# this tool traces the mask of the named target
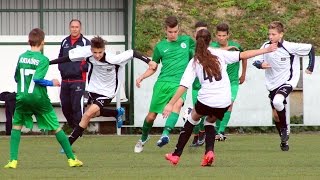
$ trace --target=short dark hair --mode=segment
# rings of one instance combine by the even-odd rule
[[[168,27],[173,28],[177,26],[178,24],[178,22],[177,17],[173,16],[170,16],[166,18],[165,23],[165,27],[167,28]]]
[[[105,48],[106,41],[102,38],[99,36],[95,36],[95,37],[91,39],[91,48]]]
[[[203,21],[198,21],[195,25],[194,27],[196,28],[203,27],[208,27],[207,23]]]
[[[45,35],[43,31],[39,28],[35,28],[31,30],[28,36],[28,42],[30,46],[40,46],[43,41],[44,41]]]
[[[75,21],[75,22],[79,22],[80,26],[82,25],[81,21],[78,19],[72,19],[69,23],[70,26],[71,24],[71,23]]]
[[[229,25],[225,23],[221,23],[217,25],[216,28],[216,32],[220,31],[227,32],[228,35],[229,33]]]
[[[279,33],[284,32],[284,25],[279,21],[275,21],[271,22],[268,26],[268,29],[276,29]]]

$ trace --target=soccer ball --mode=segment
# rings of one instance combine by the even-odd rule
[[[183,117],[184,118],[182,118],[185,123],[188,119],[188,118],[192,111],[192,109],[193,108],[189,107],[184,111]]]

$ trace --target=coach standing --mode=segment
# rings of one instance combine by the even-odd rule
[[[83,104],[83,97],[85,89],[86,77],[87,65],[85,60],[78,62],[71,62],[59,64],[58,68],[60,72],[62,80],[61,85],[60,99],[63,113],[70,127],[73,128],[77,126],[81,120],[84,108]],[[83,46],[90,45],[90,41],[84,37],[81,33],[81,21],[77,19],[72,19],[69,24],[70,35],[65,38],[61,43],[59,57],[67,56],[69,51],[70,50],[79,46]]]

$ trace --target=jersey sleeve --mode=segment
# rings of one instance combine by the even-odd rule
[[[35,73],[33,77],[33,80],[36,80],[34,79],[39,80],[44,79],[44,77],[45,77],[49,67],[49,59],[45,58],[47,59],[40,61],[40,62],[36,69]]]
[[[161,59],[161,55],[159,50],[158,45],[156,45],[153,52],[152,61],[157,62],[155,63],[159,64]]]
[[[227,64],[231,64],[239,61],[240,59],[240,51],[233,51],[221,50],[217,50],[219,54],[217,54],[219,58],[220,58],[226,62]]]
[[[312,46],[311,44],[299,43],[290,43],[289,45],[288,43],[290,50],[289,49],[290,53],[295,54],[293,55],[304,56],[308,55],[311,50]]]
[[[129,61],[133,59],[133,52],[135,51],[131,50],[126,50],[128,51],[125,51],[117,55],[113,56],[108,56],[107,54],[106,59],[106,61],[112,64],[116,64],[118,65],[125,64]]]
[[[81,61],[86,58],[92,56],[91,48],[90,44],[89,46],[83,46],[79,47],[69,50],[69,59],[72,61]]]
[[[185,70],[180,82],[180,85],[186,87],[186,88],[190,88],[192,85],[196,77],[195,65],[194,64],[194,59],[192,58],[189,62],[187,68]]]

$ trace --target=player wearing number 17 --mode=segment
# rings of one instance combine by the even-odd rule
[[[49,59],[42,54],[41,51],[44,45],[44,41],[45,33],[40,29],[35,27],[29,34],[29,44],[32,48],[19,56],[15,74],[15,80],[17,83],[16,108],[14,114],[13,126],[11,134],[10,145],[10,160],[8,164],[3,167],[8,168],[16,168],[18,163],[18,153],[21,136],[21,130],[23,126],[32,129],[33,123],[32,115],[36,116],[37,123],[39,128],[42,129],[54,131],[56,138],[66,153],[70,167],[75,167],[82,166],[82,162],[76,159],[72,152],[70,144],[63,130],[59,127],[59,123],[48,96],[46,86],[60,86],[59,80],[54,79],[51,81],[44,79],[49,67]],[[43,164],[41,161],[37,164]]]

